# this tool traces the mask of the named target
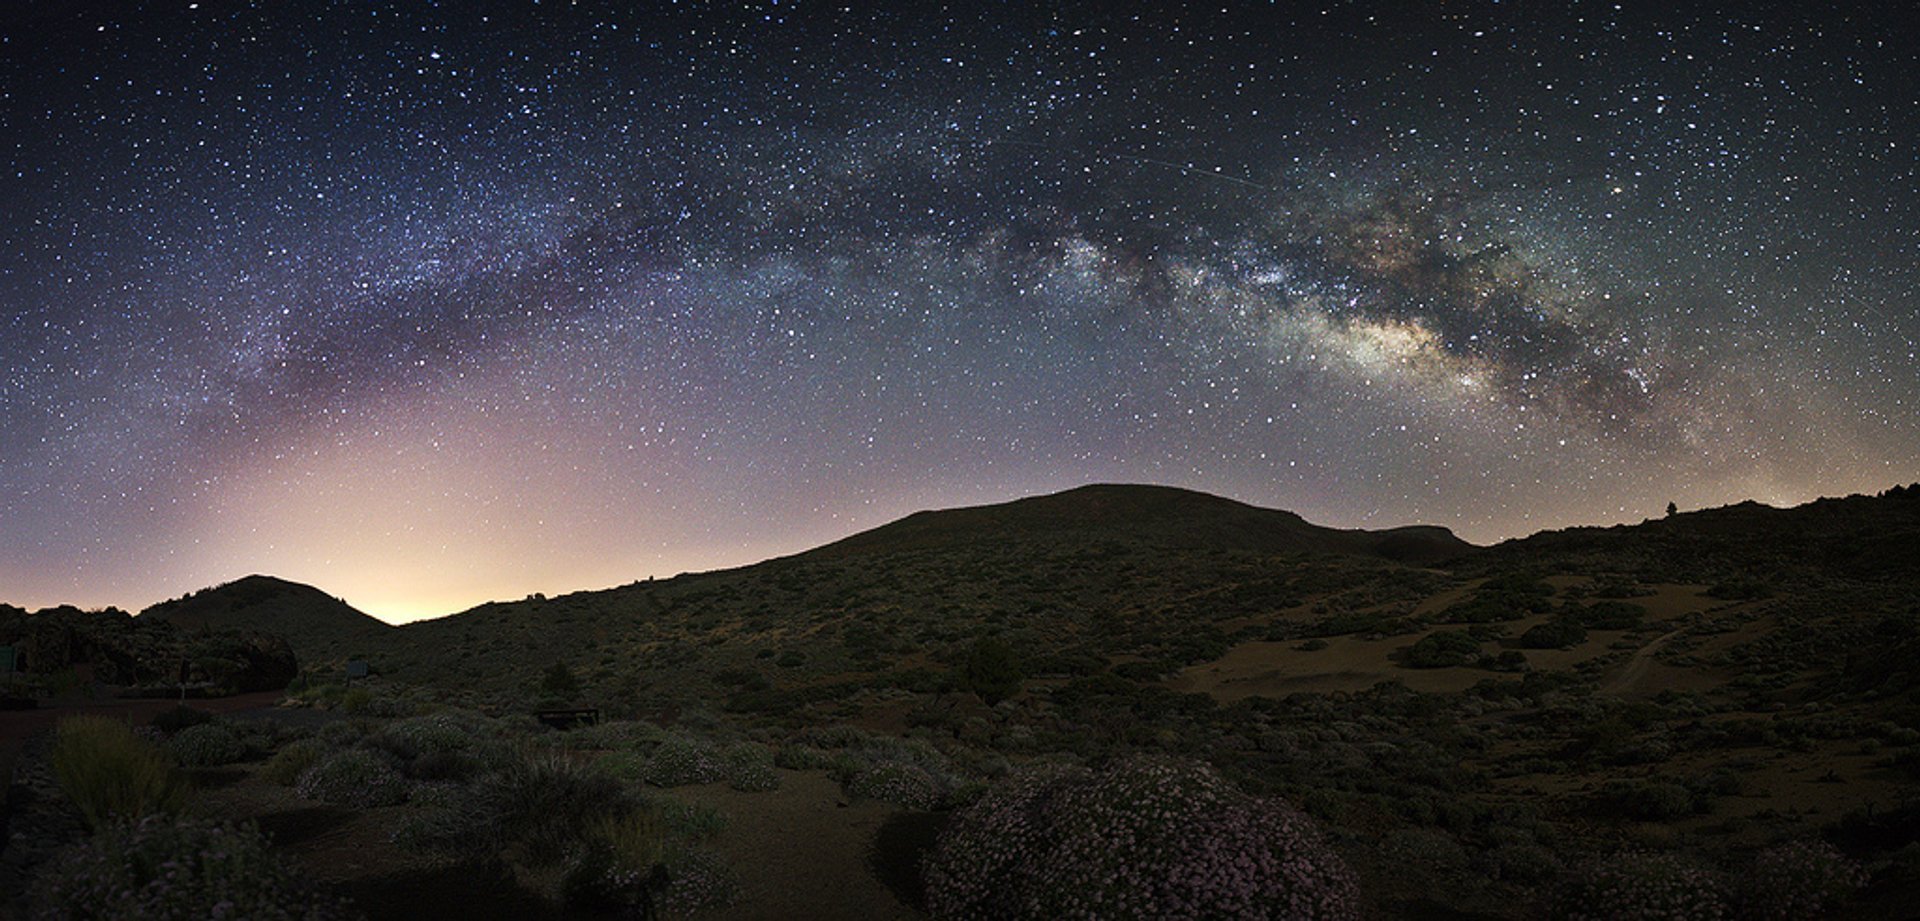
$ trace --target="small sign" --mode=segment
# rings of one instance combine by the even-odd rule
[[[15,670],[16,662],[16,649],[11,646],[0,646],[0,673],[10,673]]]
[[[346,668],[348,678],[353,679],[366,678],[369,673],[369,664],[364,660],[356,660],[348,660]]]

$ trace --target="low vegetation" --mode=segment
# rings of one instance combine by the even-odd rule
[[[1676,515],[1632,529],[1547,535],[1428,568],[1362,554],[1253,551],[1050,533],[796,557],[739,570],[497,605],[398,632],[365,651],[375,674],[346,683],[339,660],[309,664],[278,719],[236,720],[198,710],[164,711],[151,728],[77,718],[62,726],[50,755],[64,795],[100,835],[121,834],[141,815],[203,814],[323,831],[274,837],[282,857],[321,864],[378,917],[397,884],[347,871],[325,842],[342,837],[405,880],[501,880],[485,898],[542,912],[712,917],[822,913],[1040,918],[1073,915],[1352,917],[1873,917],[1920,895],[1920,818],[1909,787],[1920,771],[1920,617],[1913,573],[1857,569],[1853,524],[1920,534],[1920,504],[1906,492],[1807,510],[1789,554],[1747,534],[1766,514],[1742,508]],[[599,709],[599,721],[557,731],[534,720],[543,705]],[[1672,548],[1696,537],[1720,556],[1705,569]]]

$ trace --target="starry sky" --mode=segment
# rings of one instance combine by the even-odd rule
[[[771,2],[616,5],[553,2],[164,2],[20,4],[0,25],[0,601],[137,607],[256,571],[311,583],[394,622],[447,613],[487,600],[599,587],[791,553],[922,508],[992,502],[1104,480],[1194,487],[1347,528],[1439,523],[1476,542],[1754,498],[1779,505],[1920,480],[1920,59],[1874,4],[1290,3],[1135,15],[1107,4],[963,5],[946,13]]]

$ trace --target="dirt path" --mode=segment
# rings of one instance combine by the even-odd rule
[[[781,771],[782,787],[776,792],[740,793],[719,785],[678,788],[670,792],[683,798],[711,803],[728,816],[728,826],[711,845],[740,876],[741,900],[717,915],[732,919],[854,918],[889,919],[921,917],[879,879],[869,861],[875,849],[895,843],[882,835],[883,826],[902,811],[898,807],[876,802],[848,802],[836,783],[820,772]]]
[[[1616,695],[1622,695],[1632,690],[1645,675],[1652,660],[1652,656],[1667,642],[1682,633],[1683,629],[1676,629],[1660,636],[1635,652],[1618,672],[1600,688],[1600,692]]]

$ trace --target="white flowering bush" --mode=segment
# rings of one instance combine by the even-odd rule
[[[395,805],[405,802],[409,791],[409,783],[383,755],[363,749],[350,749],[329,755],[302,772],[295,786],[296,791],[301,797],[329,804],[356,808]]]
[[[404,760],[410,760],[424,754],[467,751],[474,743],[476,728],[471,722],[451,714],[444,713],[395,720],[370,736],[368,742]]]
[[[180,765],[188,767],[208,767],[229,764],[243,759],[247,754],[247,746],[239,734],[228,724],[221,722],[208,722],[192,725],[180,730],[166,742],[166,749]]]
[[[198,820],[150,816],[137,822],[110,826],[51,862],[31,894],[37,918],[79,921],[120,921],[124,919],[241,919],[323,921],[360,917],[347,903],[310,888],[292,868],[275,857],[254,827]]]
[[[918,810],[930,810],[938,804],[943,792],[939,779],[925,768],[915,764],[900,762],[881,762],[861,769],[846,782],[845,789],[849,794],[858,798],[876,800]]]
[[[1755,921],[1791,921],[1824,917],[1832,913],[1839,904],[1867,882],[1867,874],[1860,865],[1823,841],[1792,841],[1766,849],[1756,856],[1748,872],[1741,877],[1740,918]]]
[[[689,915],[702,910],[727,906],[734,900],[738,891],[738,884],[732,870],[710,852],[698,849],[686,849],[670,856],[666,865],[668,879],[660,899],[661,906],[671,915]]]
[[[727,779],[726,767],[707,744],[684,736],[672,736],[659,744],[650,754],[643,772],[644,781],[657,786],[664,787],[712,783]]]
[[[1552,916],[1570,921],[1725,921],[1733,916],[1725,889],[1715,875],[1671,855],[1629,852],[1587,866],[1563,887]]]
[[[733,789],[745,792],[758,792],[776,790],[781,785],[780,776],[775,769],[771,752],[763,746],[748,741],[726,747],[720,758],[727,776],[728,785]]]
[[[1281,802],[1247,797],[1203,763],[1136,757],[1097,772],[1057,766],[1022,775],[990,791],[953,819],[926,865],[929,907],[934,917],[958,919],[1101,917],[1320,919],[1358,918],[1358,893],[1352,872],[1307,817]]]

